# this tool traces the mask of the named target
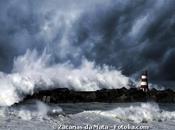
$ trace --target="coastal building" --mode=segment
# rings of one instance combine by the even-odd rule
[[[148,92],[149,91],[148,82],[148,72],[146,71],[144,71],[141,76],[141,81],[139,89],[143,90],[144,92]]]

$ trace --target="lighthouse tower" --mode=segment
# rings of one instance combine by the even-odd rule
[[[147,71],[144,71],[141,76],[141,80],[140,89],[144,91],[144,92],[148,92],[149,91],[148,84],[148,75]]]

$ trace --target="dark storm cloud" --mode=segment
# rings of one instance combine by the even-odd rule
[[[63,62],[68,60],[77,65],[80,63],[82,58],[86,58],[92,60],[101,65],[105,64],[113,66],[122,70],[125,75],[134,76],[144,69],[148,69],[150,71],[152,80],[175,80],[175,71],[174,67],[175,63],[175,13],[175,0],[169,0],[111,0],[83,1],[78,0],[74,1],[69,0],[65,1],[57,0],[42,0],[31,1],[27,0],[16,0],[12,1],[0,1],[0,51],[1,70],[9,71],[12,66],[14,57],[25,53],[27,49],[36,49],[41,52],[45,47],[51,53],[55,62]]]
[[[82,45],[81,49],[84,48],[83,52],[89,59],[94,60],[98,63],[103,64],[107,64],[122,68],[124,74],[129,75],[133,75],[138,72],[145,69],[149,70],[151,74],[151,79],[156,80],[174,80],[174,74],[173,55],[169,54],[168,58],[172,57],[169,62],[165,61],[167,53],[172,50],[175,46],[174,41],[174,37],[175,29],[174,31],[175,21],[174,9],[175,1],[149,1],[124,1],[127,3],[119,5],[113,1],[114,3],[106,7],[104,6],[95,10],[94,12],[89,12],[84,16],[82,16],[82,20],[79,25],[80,30],[78,34],[80,40],[78,43]],[[91,48],[87,50],[87,44]],[[173,72],[169,73],[168,69],[173,71]],[[84,21],[90,21],[85,23]],[[83,45],[82,41],[85,43]]]

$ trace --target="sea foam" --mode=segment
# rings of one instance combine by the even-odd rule
[[[106,111],[85,111],[81,113],[83,115],[88,113],[89,117],[91,115],[102,116],[110,118],[114,120],[124,121],[138,123],[144,123],[156,121],[157,122],[172,120],[175,120],[175,113],[174,111],[170,112],[170,111],[161,110],[157,104],[155,103],[141,103],[141,105],[137,106],[139,105],[134,106],[132,105],[128,107],[118,107],[112,110]]]

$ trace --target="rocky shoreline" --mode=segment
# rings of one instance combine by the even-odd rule
[[[151,90],[147,92],[143,92],[142,90],[138,90],[137,88],[133,88],[127,89],[123,87],[124,88],[118,89],[105,89],[94,91],[76,91],[70,90],[66,88],[61,88],[50,90],[45,90],[39,91],[33,94],[34,95],[29,95],[23,100],[25,101],[31,99],[35,99],[43,101],[49,103],[69,103],[88,102],[105,102],[109,103],[116,102],[141,102],[152,101],[160,103],[175,103],[175,92],[172,90],[168,89],[164,90],[160,90],[152,89]]]

